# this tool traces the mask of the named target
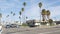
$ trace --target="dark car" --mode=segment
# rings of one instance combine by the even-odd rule
[[[30,20],[25,22],[27,23],[29,27],[35,27],[35,21],[34,20]]]
[[[5,28],[10,28],[10,24],[5,26],[7,27]]]

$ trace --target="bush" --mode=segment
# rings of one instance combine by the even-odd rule
[[[53,24],[53,20],[51,19],[49,19],[50,26],[54,25]]]
[[[46,25],[48,23],[46,22],[41,22],[42,25]]]
[[[28,26],[27,23],[23,23],[22,26]]]

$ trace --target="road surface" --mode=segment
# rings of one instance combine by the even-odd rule
[[[3,30],[2,34],[60,34],[60,26],[55,26],[57,27],[47,28],[43,28],[37,27],[29,28],[31,27],[26,27],[14,28],[6,28],[8,29],[4,28],[3,29]]]

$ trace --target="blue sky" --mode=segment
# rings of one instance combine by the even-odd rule
[[[39,7],[38,4],[40,2],[42,2],[43,6],[42,5],[42,9],[50,10],[51,13],[50,18],[54,20],[60,20],[60,0],[0,0],[0,13],[2,13],[2,21],[5,20],[10,20],[14,21],[15,20],[19,20],[18,16],[19,18],[19,10],[20,12],[22,7],[23,7],[22,3],[23,5],[23,2],[27,2],[26,3],[25,11],[21,14],[23,15],[22,20],[24,20],[24,15],[26,17],[27,15],[28,19],[39,19],[40,17],[39,18],[40,14],[39,16],[40,13],[38,12],[41,12]],[[14,11],[12,12],[17,14],[14,16],[12,16],[10,12],[12,11]],[[10,15],[10,17],[6,18],[7,15]]]

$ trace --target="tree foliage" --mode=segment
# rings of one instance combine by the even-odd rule
[[[24,2],[23,5],[26,6],[26,2]]]
[[[24,8],[21,9],[23,13],[24,9]]]
[[[39,5],[40,9],[42,7],[42,3],[40,1]]]

